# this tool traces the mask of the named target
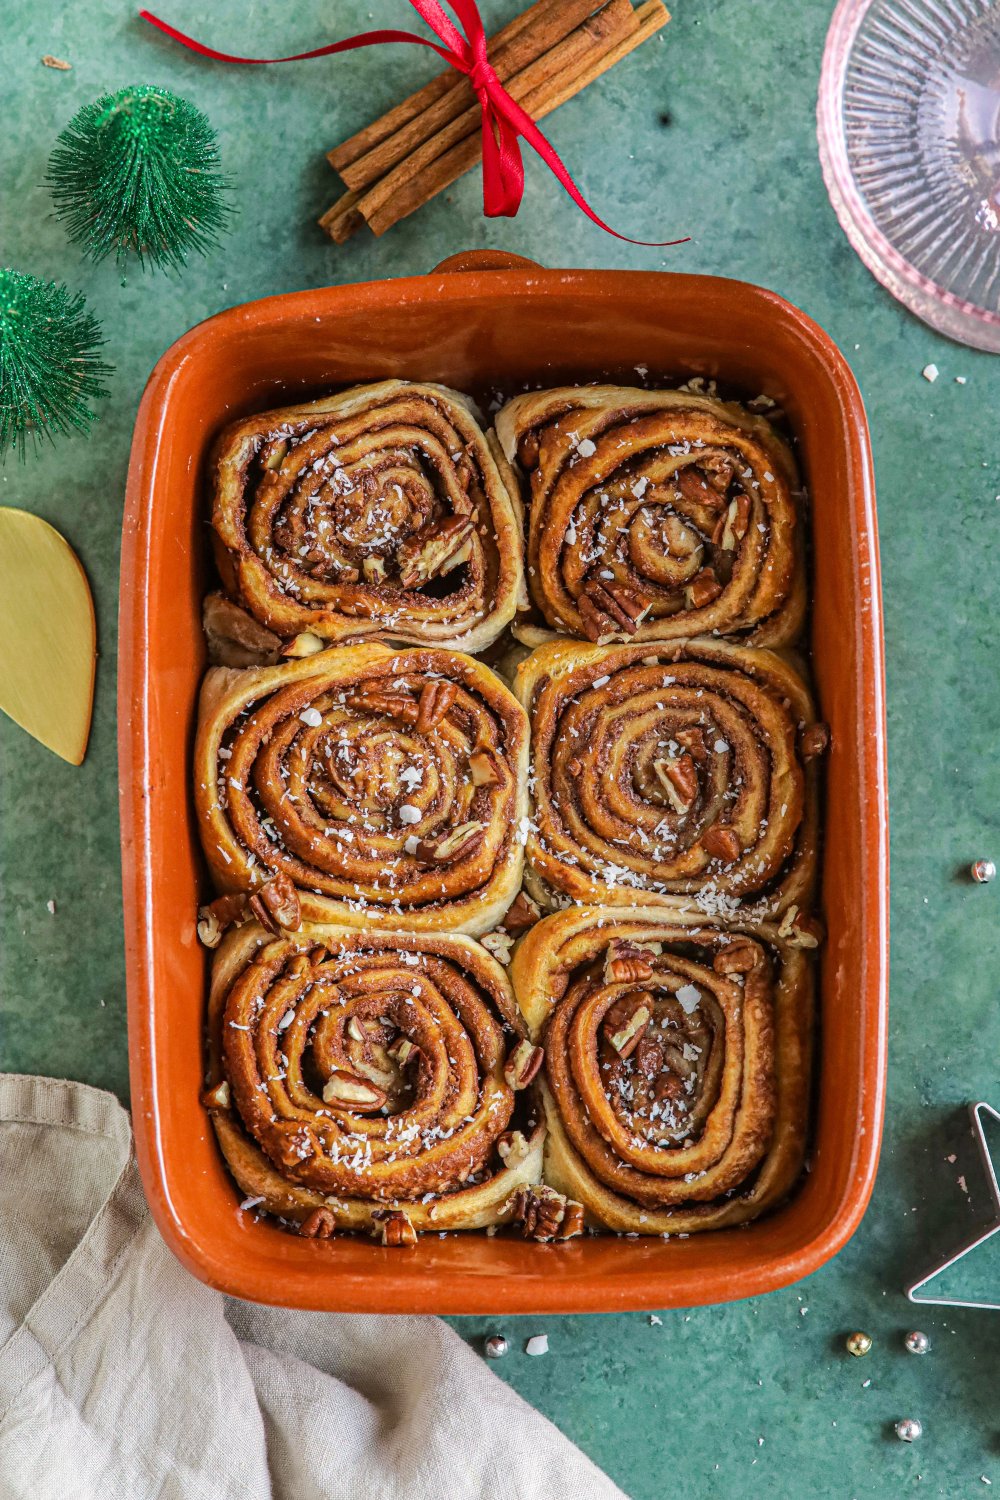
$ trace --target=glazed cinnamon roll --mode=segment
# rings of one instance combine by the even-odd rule
[[[658,911],[579,908],[546,918],[527,933],[515,952],[512,972],[519,1003],[534,1039],[546,1052],[540,1087],[547,1128],[544,1173],[546,1182],[582,1203],[590,1223],[625,1233],[674,1234],[739,1224],[782,1200],[801,1170],[805,1137],[813,986],[807,956],[784,945],[772,928],[749,933],[668,923]]]
[[[506,457],[526,474],[528,497],[528,579],[533,602],[551,629],[597,642],[661,640],[710,633],[738,636],[760,645],[784,645],[796,639],[806,608],[801,528],[793,492],[797,480],[789,450],[767,422],[738,406],[693,393],[594,386],[549,390],[516,397],[499,412],[495,427]],[[529,628],[525,638],[537,645],[540,636]]]
[[[495,925],[519,891],[526,824],[527,724],[523,709],[485,665],[457,652],[418,649],[398,651],[370,643],[327,651],[271,668],[210,669],[203,684],[195,749],[195,803],[203,846],[218,890],[267,901],[271,912],[290,888],[302,918],[426,930],[485,932]],[[275,929],[295,926],[279,914]]]
[[[376,636],[414,644],[441,645],[476,652],[492,642],[513,616],[523,590],[521,527],[516,483],[497,445],[483,434],[469,399],[442,386],[391,380],[239,421],[222,434],[213,459],[214,494],[212,516],[217,558],[226,595],[264,631],[263,660],[270,652],[268,633],[287,654],[298,655],[323,644]],[[222,625],[242,646],[251,629],[223,618],[213,599],[206,625],[212,641]]]
[[[690,641],[662,648],[590,645],[564,640],[537,649],[519,666],[514,686],[531,720],[534,807],[527,845],[529,891],[549,909],[571,900],[616,905],[638,904],[726,920],[746,921],[781,916],[793,941],[815,947],[819,928],[806,913],[815,881],[817,838],[816,758],[826,743],[825,726],[817,724],[809,693],[794,668],[775,653],[716,641]]]
[[[410,1245],[421,1230],[473,1229],[512,1220],[520,1193],[539,1181],[544,1127],[518,1075],[519,1056],[534,1052],[505,971],[468,937],[359,932],[340,926],[307,925],[293,937],[274,938],[255,923],[227,935],[214,960],[209,1004],[207,1085],[203,1097],[231,1172],[250,1203],[320,1239],[340,1230],[369,1230],[390,1246]]]

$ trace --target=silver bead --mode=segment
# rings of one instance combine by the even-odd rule
[[[906,1418],[897,1422],[895,1426],[896,1435],[901,1441],[909,1443],[917,1440],[922,1436],[923,1430],[921,1422],[914,1418]]]
[[[930,1339],[926,1333],[919,1331],[912,1331],[906,1334],[904,1342],[908,1353],[919,1355],[926,1354],[930,1349]]]
[[[978,883],[989,883],[995,879],[997,871],[994,861],[987,859],[978,859],[970,867],[971,877]]]
[[[488,1337],[485,1341],[485,1352],[488,1359],[500,1359],[508,1353],[509,1343],[506,1337],[499,1334],[495,1334]]]

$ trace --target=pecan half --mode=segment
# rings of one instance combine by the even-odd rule
[[[747,493],[741,492],[730,501],[727,510],[718,520],[712,534],[712,542],[723,550],[734,550],[737,542],[745,536],[749,525],[750,501]]]
[[[680,814],[687,813],[698,795],[698,778],[693,758],[690,753],[685,752],[677,757],[664,757],[653,762],[653,770],[674,810]]]
[[[457,699],[458,689],[455,683],[443,681],[432,681],[424,684],[420,693],[416,726],[418,733],[426,733],[440,723]]]
[[[298,634],[281,648],[281,656],[288,658],[302,658],[317,653],[325,648],[326,642],[314,632],[306,631]]]
[[[652,998],[641,992],[634,997],[639,1002],[627,1022],[610,1037],[611,1045],[625,1061],[638,1046],[643,1037],[651,1018],[652,1013],[649,1005],[644,1003]]]
[[[649,960],[649,950],[644,948],[625,939],[615,938],[609,943],[606,953],[604,967],[604,983],[620,982],[629,983],[641,982],[653,978],[654,969]]]
[[[630,586],[615,579],[606,580],[599,577],[591,577],[585,584],[577,603],[587,637],[596,642],[608,635],[635,635],[639,625],[649,612],[653,601]]]
[[[382,1245],[391,1248],[410,1248],[416,1245],[418,1236],[416,1231],[405,1213],[399,1210],[376,1210],[372,1217],[377,1227]]]
[[[362,570],[365,581],[370,584],[379,584],[386,578],[386,564],[382,557],[375,555],[368,555],[362,561]]]
[[[433,577],[445,575],[471,556],[474,525],[471,517],[455,515],[427,524],[400,546],[396,557],[403,589],[415,589]]]
[[[514,939],[511,935],[501,930],[497,930],[483,936],[479,940],[481,944],[500,964],[507,966],[511,961]]]
[[[362,684],[347,696],[347,705],[353,708],[374,714],[381,714],[407,724],[416,724],[419,711],[417,701],[406,692],[397,690],[374,683]]]
[[[332,1104],[363,1111],[379,1108],[387,1101],[385,1092],[369,1081],[342,1070],[334,1070],[330,1075],[322,1090],[322,1096],[325,1103]]]
[[[732,466],[711,457],[706,457],[697,464],[686,465],[675,475],[675,482],[684,502],[717,511],[723,507],[728,486],[735,471]]]
[[[694,726],[689,728],[678,730],[673,737],[691,756],[696,762],[703,764],[711,758],[704,732],[700,727]]]
[[[506,1168],[512,1170],[522,1165],[527,1159],[530,1153],[530,1144],[526,1136],[519,1129],[503,1133],[496,1142],[497,1153]]]
[[[518,935],[528,930],[540,919],[541,913],[538,904],[522,890],[514,899],[503,920],[503,926],[509,933]]]
[[[401,1036],[388,1049],[388,1053],[402,1069],[410,1062],[418,1059],[420,1055],[420,1049],[405,1036]]]
[[[207,1109],[225,1109],[229,1107],[231,1098],[229,1085],[226,1080],[222,1080],[213,1087],[204,1091],[201,1096],[201,1103]]]
[[[197,935],[202,944],[212,950],[218,946],[225,931],[232,925],[240,925],[248,919],[248,904],[246,896],[242,893],[221,896],[199,908],[197,922]]]
[[[316,1208],[299,1224],[298,1233],[301,1237],[316,1239],[328,1239],[334,1235],[336,1228],[336,1218],[329,1208]]]
[[[544,1052],[542,1048],[534,1046],[528,1039],[519,1041],[507,1058],[504,1068],[504,1077],[509,1086],[516,1091],[524,1090],[536,1077],[544,1060]]]
[[[788,908],[779,925],[778,933],[791,947],[805,949],[816,949],[825,937],[825,926],[819,919],[800,912],[797,906],[793,905]]]
[[[513,1200],[513,1219],[520,1227],[523,1237],[542,1243],[565,1240],[583,1233],[583,1206],[545,1184],[535,1187],[524,1187],[519,1189]]]
[[[301,907],[297,890],[289,877],[283,872],[279,871],[248,899],[249,909],[265,929],[278,937],[283,929],[294,931],[301,927]]]
[[[712,569],[705,567],[695,576],[685,590],[685,604],[690,609],[699,609],[714,601],[722,593],[722,586]]]
[[[749,974],[763,962],[763,955],[759,946],[753,940],[738,938],[716,954],[712,964],[715,972],[723,976],[731,974]]]
[[[830,733],[828,725],[822,722],[815,722],[805,727],[801,732],[799,740],[800,753],[805,761],[814,758],[825,752],[830,742]]]
[[[739,838],[732,829],[715,824],[706,830],[701,841],[705,852],[711,857],[731,863],[740,857],[741,849]]]
[[[480,821],[470,821],[459,825],[434,838],[420,840],[417,845],[416,856],[421,862],[432,864],[454,863],[472,852],[481,841],[486,826]]]
[[[499,784],[501,779],[493,756],[489,751],[477,750],[470,755],[469,766],[472,783],[476,786],[489,786]]]
[[[648,1078],[653,1078],[662,1070],[665,1060],[663,1047],[655,1040],[644,1034],[635,1049],[636,1067]]]

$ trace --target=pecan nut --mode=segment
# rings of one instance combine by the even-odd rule
[[[248,905],[246,896],[241,892],[222,896],[199,908],[197,922],[197,934],[199,939],[206,948],[213,949],[218,946],[225,931],[232,925],[240,925],[248,919]]]
[[[471,517],[455,515],[427,524],[400,546],[396,557],[403,589],[417,588],[435,576],[443,576],[471,557],[474,526]]]
[[[684,814],[689,811],[698,794],[699,782],[694,760],[691,754],[686,751],[679,756],[670,756],[654,760],[653,770],[671,805],[678,814]]]
[[[325,648],[326,642],[319,636],[310,630],[298,634],[281,648],[281,656],[288,658],[301,658],[317,653]]]
[[[685,602],[688,609],[701,609],[717,599],[722,592],[722,586],[711,567],[705,567],[693,578],[685,590]]]
[[[797,906],[791,905],[783,916],[778,928],[778,933],[791,947],[803,949],[816,949],[825,938],[825,926],[819,919],[800,912]]]
[[[345,1071],[337,1069],[332,1072],[324,1085],[322,1096],[325,1103],[361,1111],[366,1111],[379,1108],[386,1102],[386,1095],[384,1091],[368,1080]]]
[[[328,1239],[334,1235],[336,1228],[336,1218],[329,1208],[316,1208],[299,1224],[298,1233],[301,1237],[316,1239]]]
[[[457,699],[458,689],[455,683],[443,681],[426,682],[421,691],[419,699],[416,726],[418,733],[427,733],[441,722]]]
[[[296,931],[301,927],[301,907],[297,889],[289,877],[283,872],[279,871],[248,899],[249,909],[265,929],[275,936],[280,936],[282,929]]]
[[[349,707],[369,713],[382,715],[409,724],[416,724],[419,711],[417,701],[404,691],[394,690],[376,683],[361,683],[346,699]]]
[[[583,591],[576,602],[587,637],[596,642],[609,637],[634,635],[652,607],[651,599],[634,588],[616,579],[604,579],[600,577],[592,577],[585,583]]]
[[[517,1043],[506,1060],[504,1068],[504,1077],[509,1086],[516,1092],[527,1088],[537,1075],[544,1060],[544,1049],[534,1045],[526,1038]]]
[[[494,757],[489,751],[477,750],[472,753],[469,758],[469,768],[472,782],[475,787],[498,785],[501,779]]]
[[[582,1205],[545,1184],[519,1189],[513,1200],[513,1221],[519,1225],[523,1237],[542,1243],[566,1240],[583,1233],[584,1221]]]
[[[228,1109],[231,1101],[230,1087],[227,1081],[223,1079],[213,1087],[206,1089],[201,1096],[201,1103],[207,1109]]]
[[[636,1049],[643,1038],[652,1016],[652,1010],[647,1002],[652,999],[649,995],[641,993],[634,997],[638,1004],[624,1025],[610,1036],[611,1045],[623,1060],[627,1060]]]
[[[707,829],[702,837],[702,847],[711,858],[717,858],[730,864],[739,858],[741,851],[740,841],[735,831],[730,828],[715,824]]]
[[[650,961],[650,950],[640,945],[621,938],[614,938],[609,944],[606,952],[604,968],[604,983],[620,982],[629,983],[642,982],[653,978],[654,968]]]
[[[712,964],[716,973],[725,976],[732,974],[748,974],[763,963],[763,954],[758,944],[749,938],[737,938],[716,954]]]
[[[805,727],[801,732],[799,743],[801,756],[806,760],[812,759],[820,755],[828,748],[830,741],[830,733],[828,725],[822,722],[815,722]]]
[[[434,838],[420,840],[415,851],[417,859],[426,864],[439,864],[454,863],[470,854],[481,843],[486,825],[478,821],[470,821],[459,825]]]
[[[514,943],[514,937],[500,929],[482,936],[479,940],[481,944],[501,965],[508,966],[511,960]]]
[[[503,920],[503,926],[508,933],[518,935],[530,929],[540,919],[541,913],[538,904],[522,890],[514,899]]]
[[[381,1245],[391,1248],[410,1248],[416,1245],[418,1236],[416,1231],[406,1214],[400,1210],[376,1210],[372,1216],[380,1236]]]
[[[530,1142],[520,1129],[506,1132],[499,1137],[496,1144],[497,1152],[506,1169],[513,1170],[524,1164],[530,1153]]]
[[[749,525],[750,501],[748,494],[741,492],[730,501],[726,511],[720,517],[712,533],[712,540],[715,545],[726,551],[735,550],[736,545],[746,534]]]

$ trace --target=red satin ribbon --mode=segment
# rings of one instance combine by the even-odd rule
[[[444,45],[438,44],[412,32],[397,30],[378,30],[364,33],[308,51],[283,58],[249,58],[223,53],[197,42],[146,10],[139,11],[140,17],[179,43],[202,56],[228,63],[257,65],[314,58],[391,42],[405,42],[430,48],[468,78],[482,109],[482,151],[484,212],[487,217],[515,216],[522,201],[525,175],[518,138],[523,138],[539,155],[578,206],[594,224],[615,237],[638,245],[662,247],[684,243],[684,239],[666,242],[646,242],[619,233],[598,216],[584,198],[562,160],[536,124],[504,88],[489,61],[485,31],[475,0],[448,0],[465,33],[464,37],[436,0],[408,0]]]

